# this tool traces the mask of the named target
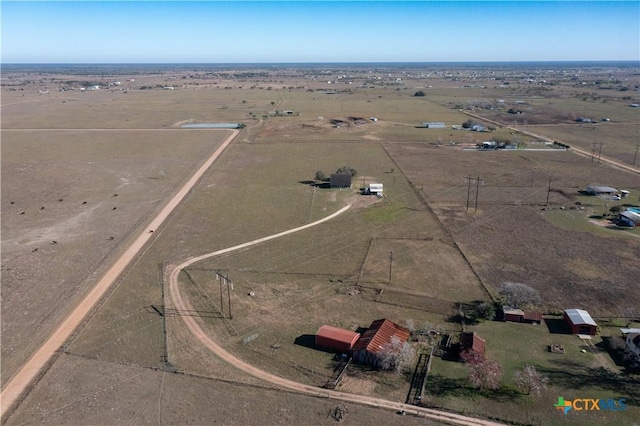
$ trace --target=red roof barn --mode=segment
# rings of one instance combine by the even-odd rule
[[[360,337],[360,334],[355,332],[334,327],[328,325],[324,325],[319,328],[315,338],[315,342],[316,346],[341,353],[350,353],[354,345]]]
[[[403,343],[407,341],[410,335],[409,330],[387,319],[380,319],[373,322],[367,330],[353,347],[353,356],[355,360],[361,363],[372,365],[378,368],[381,364],[379,355],[385,347],[389,345],[394,338]]]

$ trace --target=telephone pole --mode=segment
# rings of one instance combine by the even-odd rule
[[[549,199],[551,187],[551,179],[549,179],[548,191],[547,194],[546,204],[548,207],[549,201]]]
[[[601,158],[601,154],[603,143],[602,141],[598,142],[593,142],[592,145],[592,152],[591,161],[594,162],[595,155],[596,151],[596,145],[598,148],[597,147],[598,154],[598,164],[602,163],[601,162],[600,160]]]
[[[471,186],[471,182],[475,180],[476,186],[476,187],[474,213],[477,212],[478,199],[479,187],[482,182],[483,184],[483,182],[478,175],[478,177],[473,177],[469,175],[466,178],[468,185],[467,197],[466,208],[467,212],[469,209],[470,196]]]
[[[636,164],[636,160],[638,152],[640,146],[640,142],[639,144],[637,144],[634,156],[634,159],[632,165],[635,165]]]
[[[221,312],[224,317],[224,312],[223,295],[225,291],[228,297],[228,301],[229,319],[232,319],[231,298],[231,290],[233,290],[233,283],[229,278],[227,273],[223,275],[222,271],[216,271],[216,280],[218,280],[220,284],[220,306]]]
[[[393,257],[393,251],[390,251],[389,254],[389,274],[388,283],[390,286],[391,282],[392,273]]]

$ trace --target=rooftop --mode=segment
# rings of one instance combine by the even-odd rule
[[[578,309],[566,309],[565,312],[569,318],[572,323],[576,325],[581,324],[591,325],[597,327],[597,325],[588,312],[584,310]]]

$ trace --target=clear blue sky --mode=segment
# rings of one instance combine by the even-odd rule
[[[386,62],[622,60],[640,60],[640,1],[540,1],[471,1],[428,1],[286,2],[156,1],[130,2],[91,1],[52,2],[1,1],[2,63],[202,63],[283,62]]]

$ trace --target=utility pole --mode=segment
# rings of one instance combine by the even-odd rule
[[[596,146],[598,146],[598,164],[600,164],[601,153],[602,149],[603,143],[602,141],[598,142],[593,142],[592,145],[592,153],[591,160],[593,163],[595,156],[596,150]]]
[[[476,185],[475,204],[474,208],[474,212],[477,212],[478,199],[479,187],[482,182],[483,184],[483,182],[478,175],[478,177],[473,177],[469,175],[465,177],[468,183],[468,189],[467,196],[466,209],[468,212],[469,208],[470,197],[471,183],[473,181],[475,181]]]
[[[233,288],[233,282],[229,279],[228,274],[224,275],[221,271],[216,271],[216,278],[220,283],[220,299],[221,313],[224,315],[223,295],[226,290],[228,298],[229,319],[232,319],[231,299],[230,295]],[[224,283],[224,288],[222,287]]]
[[[637,144],[634,156],[634,159],[632,165],[635,165],[636,164],[636,160],[638,152],[640,146],[640,142],[639,144]]]
[[[551,186],[551,179],[549,179],[548,191],[547,194],[546,204],[548,207],[550,194]]]
[[[389,254],[389,274],[388,283],[390,286],[391,282],[392,273],[393,255],[393,251],[390,251]]]

